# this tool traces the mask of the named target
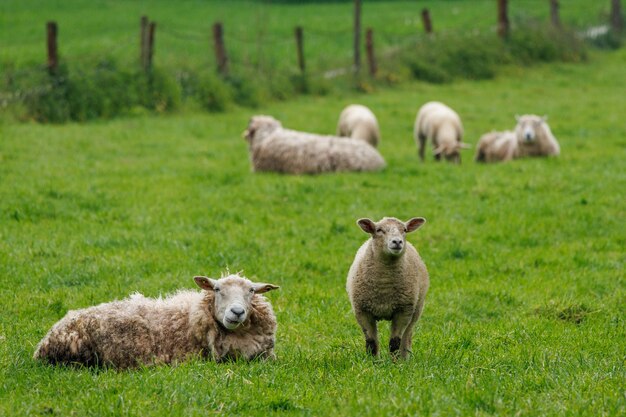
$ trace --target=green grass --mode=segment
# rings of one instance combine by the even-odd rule
[[[45,23],[49,20],[58,21],[60,54],[71,65],[96,62],[106,54],[129,65],[138,63],[139,17],[144,14],[157,23],[155,65],[171,68],[187,67],[216,68],[210,37],[212,24],[219,20],[225,24],[225,41],[234,71],[251,67],[274,70],[278,68],[297,70],[293,30],[296,25],[303,25],[305,33],[305,52],[309,70],[313,74],[352,64],[352,2],[295,5],[257,1],[208,1],[192,0],[178,1],[156,0],[147,2],[74,0],[70,2],[43,0],[4,0],[0,5],[0,62],[19,67],[34,63],[45,64]],[[495,2],[491,0],[424,0],[426,1],[363,2],[363,27],[373,27],[378,53],[412,42],[423,32],[420,14],[423,7],[430,8],[435,31],[470,33],[494,30],[497,15]],[[561,18],[565,25],[581,28],[606,22],[611,1],[569,0],[561,4]],[[517,0],[510,2],[509,14],[513,25],[529,20],[549,21],[549,8],[547,0]]]
[[[260,1],[100,2],[77,0],[67,2],[27,0],[23,1],[8,0],[0,5],[0,109],[19,119],[53,123],[111,118],[145,111],[168,112],[203,109],[214,112],[228,110],[233,103],[254,108],[270,100],[287,100],[302,94],[322,95],[349,90],[370,91],[412,79],[445,82],[458,78],[479,79],[492,78],[504,64],[530,65],[539,62],[585,60],[587,55],[585,43],[576,36],[576,31],[606,22],[609,1],[570,0],[560,8],[565,30],[553,30],[549,24],[547,0],[523,0],[510,3],[512,33],[508,42],[502,42],[495,34],[496,6],[493,0],[434,0],[421,2],[419,6],[409,1],[366,1],[363,7],[363,29],[373,27],[378,70],[375,78],[366,73],[364,45],[362,56],[363,69],[357,77],[351,71],[353,59],[352,2],[300,4],[273,3]],[[138,66],[138,17],[145,14],[157,23],[154,70],[148,78]],[[60,62],[56,77],[51,78],[45,68],[44,27],[47,20],[58,21]],[[224,22],[230,72],[228,77],[217,77],[211,35],[211,24],[218,20]],[[293,32],[296,25],[304,26],[306,74],[297,69]],[[421,26],[420,15],[422,7],[430,7],[435,23],[435,37],[426,37]],[[621,37],[611,35],[596,41],[599,47],[616,47],[621,41]]]
[[[411,415],[626,416],[626,295],[624,277],[626,158],[623,81],[626,50],[593,55],[585,64],[555,64],[529,69],[511,68],[494,80],[438,86],[415,82],[368,95],[299,98],[288,103],[271,103],[258,111],[279,117],[286,126],[316,132],[333,132],[340,109],[351,101],[369,105],[379,118],[383,135],[380,149],[389,164],[385,172],[297,177],[250,173],[247,150],[241,135],[252,112],[242,109],[215,115],[142,116],[106,122],[57,126],[0,122],[0,415],[311,415],[398,416]],[[248,277],[281,285],[281,290],[269,294],[279,320],[275,362],[214,364],[200,361],[128,371],[56,368],[35,363],[31,358],[36,343],[66,311],[123,297],[137,290],[151,297],[192,286],[196,274],[218,275],[227,268],[244,271]],[[355,224],[357,217],[385,217],[426,216],[428,223],[408,239],[417,246],[431,273],[431,289],[413,343],[413,358],[396,364],[385,351],[377,361],[368,357],[344,289],[345,278],[355,252],[366,237]],[[563,150],[560,159],[526,159],[499,165],[476,165],[467,151],[462,166],[418,162],[411,129],[418,106],[431,98],[447,102],[462,115],[470,144],[487,130],[513,128],[515,113],[546,113]],[[382,325],[382,345],[388,342],[388,325]]]

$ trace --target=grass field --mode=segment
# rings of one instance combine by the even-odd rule
[[[415,4],[411,1],[365,1],[363,7],[363,30],[373,27],[377,74],[373,78],[366,69],[365,45],[361,48],[363,69],[357,77],[353,76],[353,6],[352,1],[302,4],[259,1],[153,1],[145,2],[72,0],[68,2],[29,0],[23,1],[7,0],[0,3],[0,111],[20,120],[47,122],[83,121],[135,114],[143,110],[169,113],[201,108],[213,112],[228,109],[232,103],[253,108],[270,100],[286,100],[302,94],[324,95],[347,90],[369,91],[414,79],[442,83],[458,78],[490,79],[506,64],[531,65],[538,62],[585,61],[586,49],[578,33],[607,22],[610,1],[569,0],[561,5],[560,12],[564,30],[555,30],[549,22],[548,0],[517,0],[510,5],[511,37],[504,43],[496,35],[496,5],[494,0],[428,0]],[[139,67],[139,18],[144,14],[157,24],[153,70],[146,72]],[[59,24],[59,67],[52,78],[46,69],[45,23],[51,19]],[[228,76],[217,76],[210,26],[217,21],[223,22],[229,70]],[[306,70],[303,74],[297,66],[294,30],[297,24],[304,28],[304,52]],[[435,36],[425,36],[419,14],[424,6],[429,8],[434,19]],[[614,47],[620,43],[619,37],[609,34],[593,41],[597,46]]]
[[[156,0],[146,2],[73,0],[69,2],[34,0],[4,0],[0,6],[0,63],[20,68],[34,63],[45,64],[45,22],[53,19],[59,23],[59,46],[62,59],[75,67],[95,63],[104,56],[114,58],[126,65],[135,64],[138,59],[139,17],[144,14],[157,23],[155,65],[162,67],[214,67],[214,58],[210,36],[212,23],[222,21],[225,26],[225,40],[233,70],[237,71],[249,66],[297,69],[293,32],[295,25],[303,25],[305,33],[305,51],[309,72],[326,71],[352,62],[352,2],[297,5],[257,1],[239,1],[235,2],[195,0],[176,1]],[[496,7],[494,0],[423,0],[418,4],[412,1],[375,2],[365,1],[363,8],[363,27],[372,27],[375,31],[377,51],[381,53],[413,41],[423,33],[420,15],[423,6],[430,9],[436,31],[470,33],[495,29]],[[606,22],[611,1],[569,0],[561,4],[561,19],[568,26],[584,28]],[[530,19],[549,21],[549,8],[547,0],[516,0],[510,3],[509,13],[513,25]]]
[[[240,136],[252,112],[244,109],[216,115],[199,114],[132,118],[85,124],[47,125],[0,122],[0,415],[222,415],[399,416],[409,415],[626,416],[626,295],[624,275],[626,159],[623,86],[626,50],[596,54],[586,64],[556,64],[528,69],[511,68],[494,80],[443,85],[412,83],[373,94],[302,98],[286,103],[272,103],[258,111],[276,116],[288,127],[332,133],[340,109],[349,102],[363,102],[377,113],[383,134],[381,149],[389,168],[379,173],[295,177],[250,173],[246,145]],[[201,361],[129,371],[57,368],[36,364],[31,358],[36,343],[67,310],[124,297],[137,290],[149,297],[192,286],[194,274],[217,276],[227,268],[244,271],[247,276],[281,285],[281,290],[269,294],[278,317],[277,362],[216,364]],[[354,253],[366,237],[354,224],[357,217],[385,217],[425,216],[427,224],[408,239],[416,245],[431,272],[431,289],[413,343],[413,358],[394,364],[386,351],[376,361],[367,356],[343,286]],[[523,160],[501,165],[476,165],[467,151],[462,166],[418,162],[411,129],[417,107],[431,98],[447,102],[463,116],[467,141],[475,144],[481,132],[513,127],[515,113],[549,114],[552,129],[561,143],[562,157],[548,160]],[[388,326],[382,325],[382,344],[388,342]]]

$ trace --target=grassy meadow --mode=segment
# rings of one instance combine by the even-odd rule
[[[356,90],[369,92],[414,79],[442,83],[460,79],[492,79],[504,64],[526,66],[544,62],[577,62],[586,60],[587,50],[578,33],[607,22],[610,1],[569,0],[561,4],[560,12],[564,30],[556,30],[550,23],[548,0],[517,0],[510,3],[511,36],[505,43],[495,35],[496,5],[494,0],[432,0],[416,3],[412,1],[365,1],[362,13],[363,29],[373,27],[378,70],[375,77],[368,76],[364,44],[360,77],[352,77],[353,49],[353,6],[351,1],[301,4],[260,1],[100,1],[72,0],[68,2],[31,0],[6,0],[0,3],[0,110],[17,119],[52,123],[106,119],[149,112],[166,113],[201,109],[213,112],[227,111],[234,105],[260,109],[267,101],[288,100],[300,95],[331,95]],[[156,25],[154,60],[150,72],[139,67],[139,17],[146,14]],[[211,28],[215,21],[223,21],[229,71],[227,76],[217,76]],[[46,69],[45,23],[50,20],[58,22],[59,67],[52,76]],[[303,26],[306,70],[303,74],[297,66],[294,27]],[[424,35],[420,15],[423,7],[431,9],[435,31],[433,36]],[[614,49],[622,40],[610,33],[594,41],[599,46]]]
[[[250,173],[247,148],[240,135],[254,111],[239,108],[227,113],[136,117],[84,124],[46,125],[1,121],[0,132],[0,415],[99,415],[118,416],[171,415],[275,415],[400,416],[417,415],[626,416],[626,294],[624,276],[626,153],[623,83],[626,49],[594,54],[584,64],[554,64],[530,68],[510,68],[493,80],[435,85],[415,82],[367,95],[308,97],[268,104],[254,112],[274,115],[288,127],[323,133],[333,132],[340,109],[351,101],[369,105],[379,117],[383,136],[380,148],[389,165],[383,172],[298,177]],[[282,287],[269,295],[278,317],[277,361],[217,364],[199,361],[127,371],[50,367],[31,360],[35,345],[66,311],[124,297],[137,290],[150,297],[193,286],[193,275],[219,276],[226,268]],[[355,224],[356,218],[425,216],[427,224],[409,237],[429,267],[432,286],[414,339],[412,359],[395,364],[384,350],[379,359],[368,358],[343,285],[354,254],[366,237]],[[498,165],[476,165],[466,150],[462,166],[418,162],[411,128],[419,105],[435,98],[455,107],[464,120],[467,141],[474,144],[486,130],[513,128],[515,114],[546,114],[563,150],[561,158],[524,160]],[[382,323],[382,345],[388,343],[388,325]]]
[[[351,1],[303,4],[291,4],[267,1],[251,1],[189,0],[173,2],[165,0],[137,1],[104,1],[72,0],[68,2],[44,0],[4,0],[0,4],[0,63],[20,68],[35,63],[45,64],[45,22],[56,20],[59,26],[59,54],[70,64],[79,66],[110,56],[126,65],[137,64],[139,51],[139,17],[144,14],[157,23],[155,46],[155,65],[169,67],[215,67],[211,36],[211,25],[218,20],[224,23],[226,47],[230,55],[231,66],[235,72],[247,66],[297,69],[293,30],[296,25],[303,25],[305,36],[305,53],[310,72],[314,73],[352,64],[352,44],[353,5]],[[362,12],[363,27],[374,28],[378,51],[382,53],[412,41],[422,35],[421,9],[430,8],[435,31],[471,34],[477,31],[494,31],[496,22],[496,7],[493,0],[426,0],[418,2],[404,0],[400,1],[364,1]],[[568,0],[561,2],[560,13],[564,24],[580,29],[606,22],[611,1]],[[510,2],[509,13],[513,25],[530,20],[549,21],[549,8],[547,0],[516,0]]]

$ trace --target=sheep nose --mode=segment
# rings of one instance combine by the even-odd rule
[[[392,239],[392,241],[391,241],[394,246],[401,246],[402,244],[402,240],[400,239]]]
[[[244,309],[242,307],[236,306],[237,307],[232,307],[230,310],[232,313],[239,317],[240,316],[244,313]]]

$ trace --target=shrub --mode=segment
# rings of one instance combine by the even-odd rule
[[[154,68],[146,74],[139,73],[140,84],[144,87],[142,96],[142,103],[146,108],[160,112],[174,111],[180,107],[182,96],[182,91],[180,86],[173,77],[167,74],[166,72],[156,68]]]
[[[72,120],[82,121],[97,118],[110,118],[123,114],[139,102],[137,84],[134,79],[135,74],[127,72],[120,68],[112,61],[108,60],[100,63],[94,69],[87,71],[76,70],[70,79],[67,97],[70,109],[70,116]]]
[[[263,100],[262,99],[264,94],[257,80],[240,76],[234,75],[228,77],[226,80],[233,90],[233,97],[235,102],[240,105],[247,107],[255,108],[259,106]]]
[[[69,86],[69,80],[67,74],[67,68],[64,66],[60,66],[54,75],[49,74],[47,70],[43,69],[36,70],[28,81],[18,86],[19,91],[23,91],[24,103],[29,117],[40,122],[59,123],[64,122],[70,119],[70,108],[67,98]]]
[[[434,83],[445,83],[457,78],[474,79],[488,79],[494,77],[498,67],[504,64],[531,64],[535,62],[548,62],[557,60],[568,61],[580,61],[586,59],[586,51],[584,43],[573,32],[566,29],[558,30],[551,27],[529,23],[525,23],[514,29],[508,39],[503,41],[490,32],[486,33],[454,34],[434,37],[418,42],[400,58],[409,69],[415,78]]]
[[[506,45],[510,54],[515,61],[524,64],[531,64],[535,62],[550,62],[559,60],[564,61],[580,61],[586,59],[586,52],[584,44],[572,31],[565,29],[559,29],[549,26],[544,26],[532,23],[528,23],[513,31]]]
[[[232,101],[232,93],[228,85],[216,76],[205,74],[198,77],[197,89],[195,96],[203,108],[212,112],[219,112],[227,110],[228,106]]]
[[[601,49],[607,49],[611,50],[618,49],[622,46],[623,40],[621,36],[613,30],[609,30],[604,34],[590,38],[589,42],[594,46]]]

